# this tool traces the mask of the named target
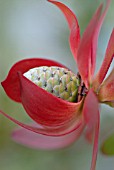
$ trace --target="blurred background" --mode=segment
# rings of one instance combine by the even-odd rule
[[[25,58],[34,57],[47,58],[55,60],[60,62],[67,66],[75,72],[77,71],[74,60],[70,51],[68,40],[69,32],[67,24],[61,12],[53,5],[44,0],[0,0],[0,82],[6,78],[8,72],[11,67],[15,62]],[[92,146],[88,144],[85,140],[83,136],[75,143],[71,146],[65,149],[58,150],[54,151],[48,151],[36,150],[30,149],[15,143],[12,141],[10,135],[13,128],[17,126],[11,122],[1,115],[0,116],[0,170],[46,170],[53,170],[53,168],[56,170],[89,170],[91,159]],[[90,20],[97,7],[99,6],[100,2],[106,2],[102,0],[60,0],[71,8],[76,14],[78,19],[82,34]],[[110,34],[114,25],[114,1],[112,0],[111,4],[109,9],[104,23],[100,34],[99,41],[97,67],[97,71],[100,66],[102,62],[105,51]],[[29,119],[21,105],[10,100],[6,95],[2,87],[0,85],[0,108],[10,115],[20,120],[25,121],[29,121]],[[104,135],[108,134],[108,131],[114,127],[114,109],[107,106],[101,106],[101,125],[99,147],[103,140]],[[102,155],[99,148],[98,158],[97,165],[97,170],[114,170],[114,157],[109,157]],[[111,67],[114,67],[114,63],[112,63]]]

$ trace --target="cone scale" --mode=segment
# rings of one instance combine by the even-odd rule
[[[37,85],[47,91],[61,99],[71,102],[77,102],[79,99],[80,98],[79,95],[81,96],[85,95],[81,93],[82,90],[81,90],[84,86],[81,81],[81,77],[78,74],[76,75],[68,69],[54,66],[53,67],[41,66],[43,67],[38,67],[30,69],[30,70],[25,73],[24,72],[24,76]],[[79,90],[80,92],[81,94],[79,94]]]

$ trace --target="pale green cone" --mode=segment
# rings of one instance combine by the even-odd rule
[[[76,77],[76,75],[67,69],[59,67],[57,67],[51,66],[53,67],[41,66],[43,67],[39,67],[31,69],[23,75],[37,85],[49,92],[58,97],[64,99],[62,100],[66,100],[70,102],[76,102],[78,93],[78,88],[80,85],[80,81],[78,77]]]

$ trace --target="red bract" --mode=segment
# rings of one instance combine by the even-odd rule
[[[0,113],[23,128],[17,130],[13,132],[13,139],[18,142],[27,146],[35,148],[42,148],[49,149],[65,147],[73,142],[81,135],[84,128],[86,128],[86,137],[90,142],[94,135],[94,143],[92,161],[91,166],[91,170],[95,170],[95,166],[96,162],[98,146],[99,124],[99,103],[105,103],[114,106],[114,68],[110,75],[104,80],[113,58],[114,54],[114,29],[113,29],[108,45],[103,63],[99,71],[95,77],[94,75],[96,59],[96,53],[98,41],[99,32],[111,0],[107,0],[106,8],[102,11],[103,4],[100,5],[86,29],[80,41],[80,31],[77,19],[74,13],[67,7],[63,4],[54,0],[47,0],[56,5],[62,11],[65,16],[69,26],[70,30],[70,37],[69,41],[71,50],[78,67],[79,72],[82,79],[87,89],[87,94],[80,102],[74,103],[68,102],[54,96],[50,93],[37,86],[32,82],[23,76],[23,74],[30,69],[41,66],[57,66],[67,68],[61,64],[51,60],[36,58],[31,59],[27,59],[17,62],[11,69],[6,79],[1,83],[7,95],[13,100],[21,103],[25,109],[27,113],[32,119],[36,123],[29,125],[25,124],[11,117],[2,111]]]

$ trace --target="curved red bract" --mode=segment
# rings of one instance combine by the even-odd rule
[[[1,114],[16,124],[23,128],[35,133],[44,135],[49,136],[55,136],[55,137],[59,136],[63,136],[68,134],[74,131],[79,131],[79,129],[84,129],[85,125],[84,121],[83,121],[82,117],[79,117],[79,119],[75,121],[76,120],[72,121],[72,125],[71,123],[66,125],[67,126],[62,126],[55,128],[48,128],[44,126],[42,126],[38,124],[37,125],[37,126],[26,124],[17,120],[14,118],[10,116],[1,110],[0,109],[0,114]]]
[[[114,57],[114,29],[113,29],[109,40],[105,55],[105,57],[102,64],[100,69],[95,77],[93,82],[94,84],[94,89],[97,90],[98,89],[100,85],[103,81],[107,73],[112,61]]]
[[[28,71],[29,69],[41,66],[57,66],[61,67],[66,68],[65,66],[55,61],[47,59],[37,58],[31,58],[29,59],[25,59],[18,62],[14,64],[10,70],[8,75],[6,79],[1,83],[7,95],[13,100],[17,102],[21,102],[20,93],[20,84],[18,76],[18,72],[24,73]]]
[[[80,30],[77,18],[75,14],[66,6],[60,2],[53,0],[47,0],[57,6],[63,13],[67,21],[70,31],[69,43],[70,45],[71,51],[73,55],[76,62],[77,62],[77,53],[80,41]]]
[[[98,96],[100,101],[103,102],[108,102],[106,101],[111,102],[113,102],[114,100],[114,67],[112,71],[110,74],[105,80],[101,86],[99,90],[99,96]]]
[[[11,68],[7,77],[2,83],[2,85],[7,95],[13,100],[22,104],[25,109],[27,113],[37,125],[28,125],[17,120],[2,111],[0,113],[6,117],[13,122],[24,128],[17,130],[13,133],[13,138],[15,141],[30,147],[35,148],[52,149],[66,146],[75,141],[81,134],[84,128],[86,127],[86,136],[87,140],[91,142],[94,135],[93,156],[92,154],[91,170],[95,170],[96,161],[97,157],[98,146],[99,126],[100,122],[99,107],[99,102],[103,102],[110,105],[110,106],[114,107],[114,68],[108,77],[104,81],[104,79],[112,61],[114,56],[114,29],[113,29],[107,48],[104,60],[102,65],[96,76],[94,76],[95,69],[96,63],[96,56],[98,40],[99,33],[106,14],[111,0],[108,0],[105,8],[102,13],[103,4],[100,5],[86,29],[80,41],[80,30],[77,18],[73,12],[66,6],[60,2],[53,0],[47,0],[57,6],[61,10],[65,17],[68,23],[70,31],[70,36],[69,41],[71,50],[78,67],[81,78],[81,84],[79,88],[83,90],[83,83],[84,81],[84,94],[83,98],[80,102],[74,103],[68,102],[58,98],[50,93],[39,87],[22,75],[30,69],[41,66],[56,66],[65,68],[67,67],[55,61],[51,60],[38,58],[28,59],[23,60],[18,62]],[[43,143],[47,139],[47,144]],[[80,92],[82,93],[78,95],[83,95],[83,91]],[[37,142],[33,142],[32,138]],[[57,137],[56,139],[52,137]]]
[[[96,53],[98,41],[98,38],[101,27],[107,12],[110,2],[110,0],[107,0],[107,4],[105,9],[104,10],[104,11],[101,16],[103,4],[100,5],[92,19],[86,29],[82,37],[79,47],[77,57],[77,62],[79,73],[80,73],[85,84],[87,88],[92,84],[94,74],[96,62]]]
[[[22,103],[25,109],[31,118],[35,120],[36,122],[46,126],[59,126],[70,122],[74,117],[78,117],[79,113],[80,115],[80,110],[82,103],[83,102],[74,103],[68,102],[58,98],[55,96],[39,87],[26,78],[20,73],[19,72],[19,76],[21,87],[21,97]],[[45,104],[45,108],[44,106]]]
[[[18,143],[23,144],[25,146],[36,149],[44,149],[48,150],[53,149],[57,149],[64,148],[70,145],[79,138],[82,133],[82,132],[84,128],[83,124],[82,126],[79,127],[77,131],[77,129],[74,131],[68,134],[67,134],[60,136],[48,136],[34,133],[23,128],[20,128],[13,131],[12,136],[13,140],[14,140]],[[38,125],[33,125],[37,128]]]

